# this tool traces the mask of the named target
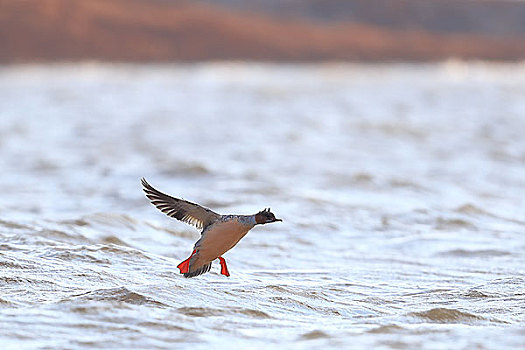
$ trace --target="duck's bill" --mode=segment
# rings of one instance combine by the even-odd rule
[[[280,219],[277,219],[276,217],[275,221],[277,222],[277,221],[281,222],[284,220]]]

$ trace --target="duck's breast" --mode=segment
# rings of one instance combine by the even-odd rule
[[[196,247],[199,251],[199,255],[208,260],[214,260],[235,246],[241,238],[242,239],[253,226],[244,224],[240,222],[235,218],[228,221],[215,223],[207,230],[203,234],[199,243]]]

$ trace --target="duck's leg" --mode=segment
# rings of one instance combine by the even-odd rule
[[[188,259],[184,260],[176,267],[179,268],[181,274],[188,273],[189,271],[189,264],[190,260],[192,257],[196,252],[196,250],[194,250]]]
[[[222,257],[218,257],[219,261],[220,261],[221,269],[221,274],[222,274],[228,277],[230,276],[226,263],[225,259]]]

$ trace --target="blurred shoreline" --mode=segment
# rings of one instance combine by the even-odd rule
[[[310,62],[339,61],[397,62],[440,61],[452,58],[469,60],[520,61],[525,59],[525,45],[524,34],[519,27],[507,31],[466,26],[453,31],[445,31],[408,23],[402,28],[398,23],[406,23],[406,12],[412,9],[415,15],[424,14],[427,9],[413,10],[409,2],[397,1],[402,7],[392,5],[385,13],[368,20],[364,17],[360,20],[342,15],[335,20],[318,19],[322,14],[312,6],[308,15],[303,14],[300,1],[288,3],[287,12],[280,15],[276,9],[261,11],[255,0],[248,1],[253,7],[226,1],[104,0],[81,1],[77,0],[32,0],[16,1],[0,0],[0,63],[71,61],[93,60],[115,62],[210,62],[219,61]],[[493,8],[491,15],[500,18],[502,28],[507,20],[520,11],[525,11],[525,3]],[[473,18],[486,12],[475,10],[486,6],[484,1],[471,1],[468,8]],[[438,12],[432,19],[435,23],[450,18],[455,10],[452,6],[449,10]],[[341,6],[341,13],[356,10],[344,8],[348,4],[331,1],[330,6],[334,14]],[[376,23],[387,14],[399,19],[389,26]],[[366,15],[366,6],[362,2],[360,11]],[[478,23],[484,21],[482,17],[472,21]],[[369,7],[378,5],[376,0]]]
[[[464,59],[449,58],[449,59],[422,61],[361,61],[357,60],[351,61],[336,60],[312,61],[287,61],[283,62],[277,61],[253,60],[219,60],[197,61],[112,61],[91,59],[81,60],[26,61],[4,62],[0,62],[0,69],[6,69],[30,67],[47,67],[45,68],[62,67],[78,68],[87,67],[142,67],[149,68],[153,67],[164,68],[175,67],[173,68],[194,67],[264,67],[299,68],[303,67],[308,68],[341,68],[345,69],[355,67],[359,69],[369,67],[401,67],[405,66],[416,67],[430,67],[434,66],[451,67],[466,67],[471,68],[475,67],[500,68],[509,67],[513,69],[523,66],[525,69],[525,59],[519,60],[498,60]]]

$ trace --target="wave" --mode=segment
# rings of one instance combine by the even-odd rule
[[[368,333],[377,334],[383,334],[398,333],[402,331],[405,331],[406,329],[400,326],[393,324],[389,325],[382,325],[369,330]]]
[[[513,254],[506,251],[492,249],[470,250],[462,249],[454,249],[438,253],[437,255],[442,256],[466,257],[488,257],[509,256]]]
[[[418,318],[428,322],[439,323],[473,323],[486,320],[484,317],[479,316],[465,312],[456,309],[440,308],[434,308],[426,311],[416,312],[409,313],[408,316]]]
[[[310,340],[324,338],[328,338],[331,336],[326,333],[320,330],[314,330],[309,332],[308,332],[301,335],[300,338],[304,340]]]
[[[179,313],[189,316],[198,317],[220,316],[233,315],[243,315],[248,316],[253,318],[264,319],[268,319],[273,318],[265,312],[258,310],[247,308],[237,307],[225,309],[220,308],[200,307],[182,307],[177,309]]]
[[[98,289],[72,296],[63,300],[64,301],[74,300],[93,301],[113,301],[139,305],[150,305],[162,307],[167,307],[167,305],[152,298],[130,290],[125,287],[117,287],[119,288]]]

